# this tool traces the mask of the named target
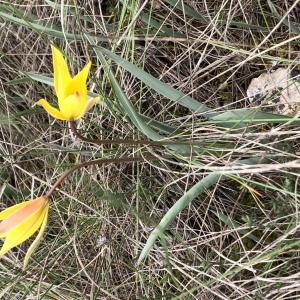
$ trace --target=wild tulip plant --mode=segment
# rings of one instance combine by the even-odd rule
[[[54,183],[46,194],[35,199],[24,201],[7,208],[0,212],[0,238],[4,240],[0,253],[0,257],[4,255],[13,248],[19,245],[31,237],[38,231],[38,233],[25,255],[23,269],[25,269],[32,254],[39,244],[41,240],[47,224],[49,207],[51,195],[67,176],[77,169],[93,165],[97,165],[113,163],[121,163],[143,161],[144,159],[140,157],[124,157],[113,159],[101,159],[84,162],[74,166],[59,177],[59,179]],[[73,77],[71,77],[67,64],[62,54],[58,48],[52,45],[52,52],[54,75],[54,87],[58,101],[58,108],[55,108],[44,99],[40,99],[36,104],[40,105],[53,117],[59,120],[69,121],[76,127],[73,122],[79,119],[100,100],[100,97],[88,98],[86,82],[91,66],[90,60],[81,71]]]
[[[189,141],[160,141],[138,140],[126,140],[122,139],[112,140],[91,140],[82,136],[77,129],[75,121],[83,117],[94,105],[100,101],[100,97],[89,98],[87,91],[87,80],[91,65],[90,60],[79,73],[73,77],[70,75],[67,63],[59,49],[55,46],[51,45],[53,65],[54,88],[57,98],[58,109],[51,105],[47,100],[43,99],[38,100],[36,104],[42,106],[48,113],[48,114],[56,119],[64,121],[69,121],[70,128],[76,136],[83,141],[99,145],[108,144],[121,144],[161,146],[171,144],[179,144],[194,145]],[[27,251],[24,260],[23,269],[25,269],[32,254],[39,244],[45,230],[48,218],[48,213],[50,201],[52,194],[68,175],[74,171],[81,168],[93,165],[100,165],[112,163],[120,163],[144,161],[144,157],[123,157],[112,159],[100,159],[84,162],[74,166],[59,177],[46,194],[37,198],[19,203],[8,208],[0,212],[0,238],[5,239],[0,252],[0,257],[4,255],[13,248],[19,245],[31,237],[39,230],[38,234]]]

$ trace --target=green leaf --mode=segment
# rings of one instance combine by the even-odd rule
[[[104,57],[101,52],[96,52],[99,59],[103,65],[106,73],[110,80],[113,89],[119,103],[124,110],[124,113],[129,116],[130,119],[138,129],[150,139],[156,141],[163,141],[164,137],[159,134],[147,125],[144,121],[135,110],[133,106],[124,93],[121,88],[110,68]],[[180,152],[188,153],[191,151],[191,147],[187,145],[168,145],[167,147],[175,151]]]
[[[267,2],[272,13],[276,18],[280,20],[292,31],[297,34],[300,34],[300,31],[299,24],[297,24],[290,22],[286,19],[283,20],[281,19],[283,18],[280,14],[271,0],[267,0]]]
[[[181,211],[198,196],[208,188],[217,183],[218,181],[223,179],[222,172],[213,172],[208,175],[202,179],[192,187],[182,196],[178,199],[175,203],[167,212],[163,217],[159,223],[151,233],[147,240],[145,245],[142,250],[138,259],[138,263],[140,263],[147,257],[154,245],[157,239],[164,234],[165,231],[174,220]],[[253,158],[249,159],[245,159],[238,162],[237,164],[241,164],[254,165],[259,161],[259,158]]]
[[[208,111],[211,109],[205,105],[200,103],[194,99],[187,95],[179,91],[167,84],[162,82],[158,79],[144,71],[128,61],[110,51],[106,49],[101,47],[95,48],[95,52],[99,54],[104,54],[139,79],[158,93],[171,100],[193,111],[193,112],[207,114]]]
[[[138,259],[138,264],[142,262],[148,255],[153,247],[158,237],[162,236],[171,223],[175,220],[176,216],[190,203],[206,189],[215,184],[219,181],[222,175],[219,173],[213,172],[205,177],[197,183],[191,188],[181,197],[175,203],[168,211],[164,216],[159,223],[151,233],[147,240],[145,245],[142,250]]]
[[[292,117],[262,112],[255,109],[241,109],[225,112],[216,116],[211,117],[209,123],[213,123],[223,127],[235,128],[239,128],[246,125],[247,123],[256,124],[265,123],[270,124],[279,123],[300,124],[300,119],[296,117]]]

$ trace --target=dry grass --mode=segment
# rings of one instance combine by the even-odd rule
[[[178,129],[177,140],[192,138],[201,142],[201,149],[189,160],[165,148],[117,146],[95,146],[82,143],[75,139],[66,123],[55,121],[39,108],[31,108],[35,101],[42,97],[53,99],[53,90],[48,86],[25,78],[26,71],[51,75],[50,40],[66,51],[74,73],[85,63],[88,54],[94,63],[90,83],[91,91],[101,94],[110,103],[118,103],[100,62],[86,39],[86,33],[107,39],[100,45],[117,53],[162,81],[169,84],[210,107],[212,111],[219,113],[239,108],[263,108],[263,103],[256,107],[247,100],[246,91],[251,79],[275,66],[289,67],[298,70],[299,44],[297,34],[287,23],[299,27],[299,1],[276,1],[278,10],[285,19],[276,17],[266,1],[225,0],[205,1],[87,1],[64,1],[64,7],[59,3],[44,1],[1,1],[0,11],[28,21],[34,18],[49,28],[55,27],[64,34],[68,33],[79,34],[82,39],[75,41],[52,37],[48,33],[30,29],[0,17],[1,56],[0,65],[0,157],[1,208],[43,193],[68,165],[93,158],[152,154],[158,156],[159,160],[138,163],[89,168],[73,174],[64,183],[53,199],[48,227],[45,237],[26,272],[20,270],[26,244],[12,251],[0,261],[0,294],[3,299],[268,299],[300,299],[299,225],[299,127],[284,123],[255,124],[231,130],[208,122],[202,113],[196,113],[159,95],[116,64],[112,67],[122,88],[138,112]],[[136,261],[151,231],[175,202],[210,170],[229,170],[224,178],[193,201],[176,218],[161,240],[156,243],[147,260],[137,267]],[[96,108],[80,122],[83,132],[92,137],[101,136],[108,139],[123,138],[145,138],[124,114],[103,105]],[[272,162],[261,163],[242,173],[232,165],[241,158],[272,157]],[[159,24],[156,28],[142,21],[143,14],[148,14]],[[174,8],[175,2],[188,4],[191,10]],[[167,153],[173,158],[166,160],[162,156]],[[8,7],[23,11],[19,15]]]

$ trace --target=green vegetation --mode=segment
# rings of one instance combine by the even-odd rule
[[[34,254],[26,270],[22,271],[23,259],[31,240],[12,250],[0,260],[0,295],[5,299],[276,299],[300,299],[299,216],[300,110],[291,116],[275,114],[266,109],[266,101],[250,102],[246,94],[250,80],[273,68],[282,67],[297,71],[299,66],[299,1],[224,1],[159,0],[143,1],[130,0],[96,1],[13,1],[0,1],[0,70],[0,210],[24,200],[45,194],[64,171],[78,163],[100,158],[145,157],[144,161],[87,167],[76,171],[66,178],[52,196],[48,223],[43,240]],[[50,43],[57,45],[67,58],[72,74],[76,74],[90,58],[92,64],[88,84],[90,97],[101,96],[101,104],[93,107],[77,124],[81,134],[87,138],[111,140],[111,144],[98,145],[81,141],[70,130],[68,122],[54,120],[40,106],[33,106],[39,98],[45,98],[55,105]],[[162,145],[145,144],[135,145],[113,143],[118,139],[166,142]]]

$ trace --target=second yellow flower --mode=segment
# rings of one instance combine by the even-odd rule
[[[58,101],[58,109],[49,104],[45,99],[41,99],[36,103],[40,105],[53,117],[60,120],[73,121],[82,117],[92,106],[98,102],[100,98],[98,97],[87,99],[87,90],[86,83],[91,64],[90,60],[79,73],[73,77],[71,77],[67,64],[63,57],[62,53],[54,46],[51,44],[54,74],[54,86]]]

